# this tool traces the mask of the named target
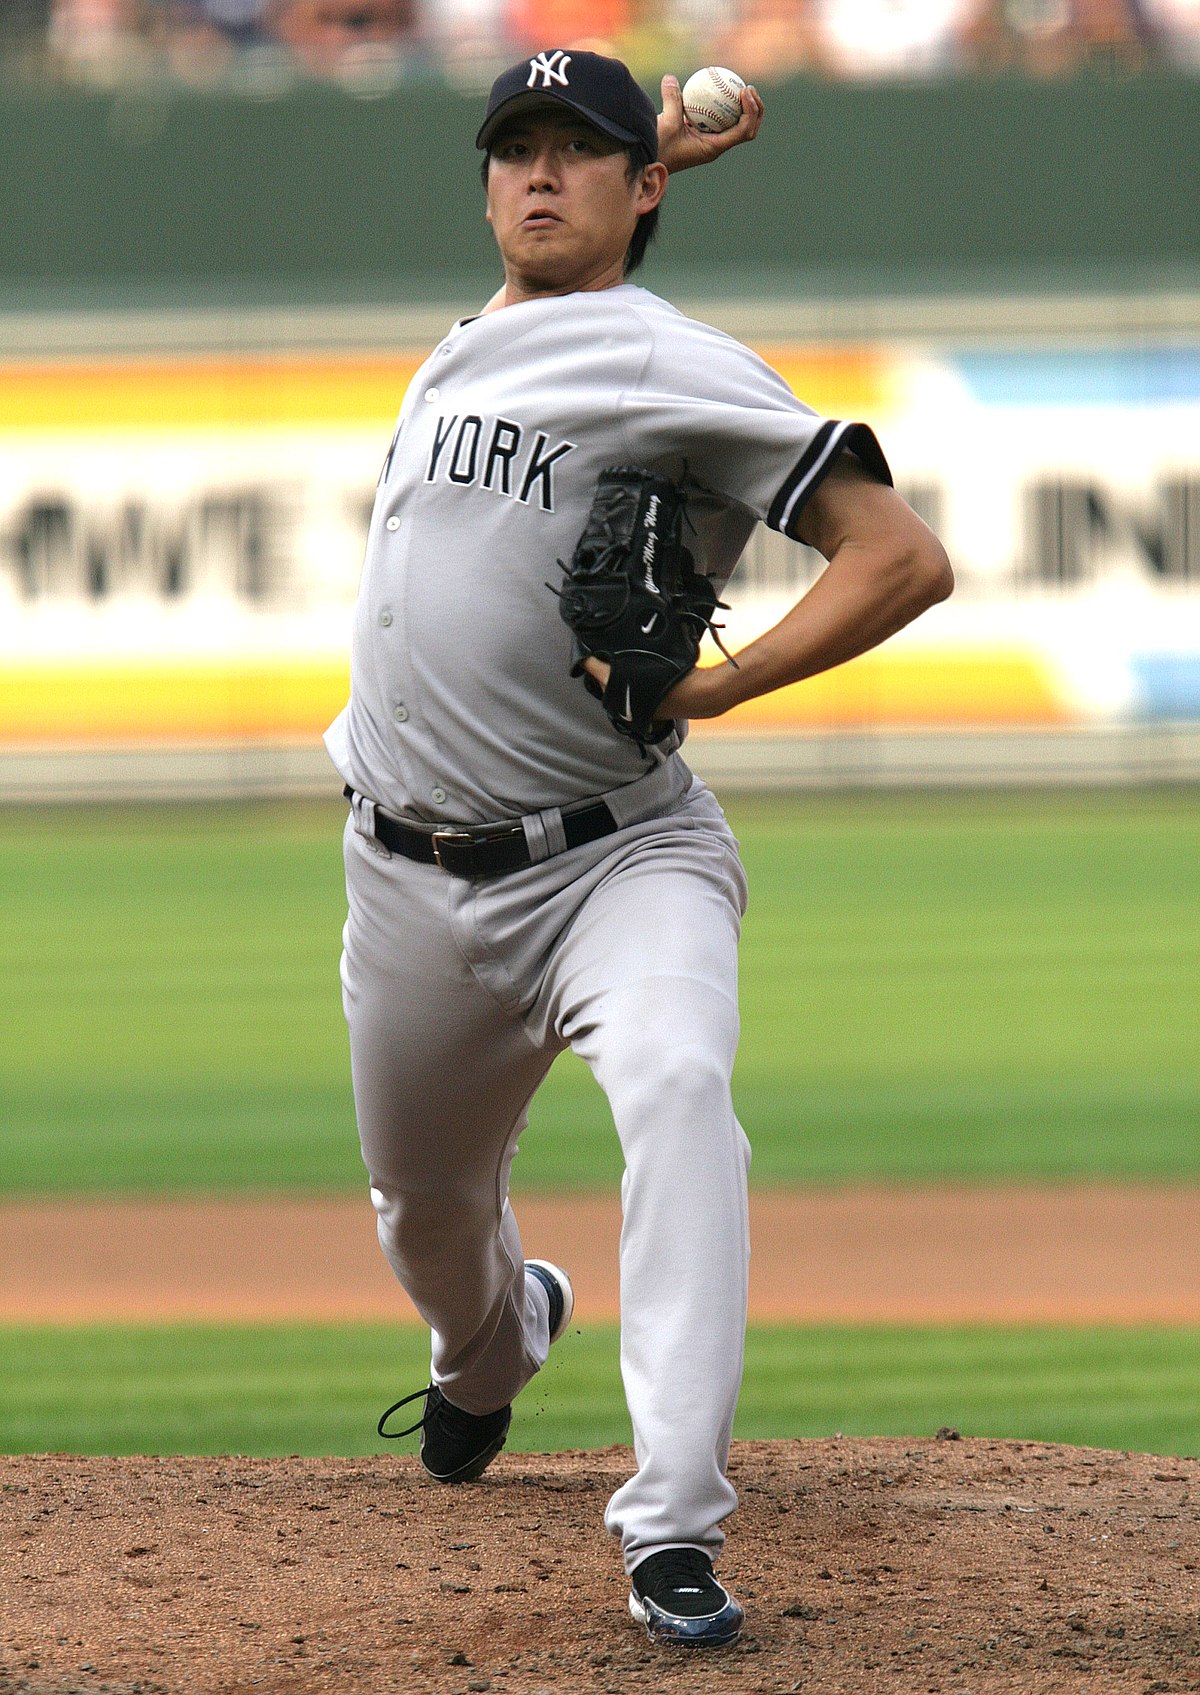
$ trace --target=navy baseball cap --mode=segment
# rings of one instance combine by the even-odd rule
[[[588,51],[556,49],[543,51],[501,73],[492,85],[484,120],[476,139],[477,148],[487,149],[500,125],[512,116],[553,102],[568,107],[601,131],[622,142],[641,145],[651,162],[658,158],[657,115],[653,103],[621,61]]]

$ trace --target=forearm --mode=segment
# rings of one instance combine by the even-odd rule
[[[926,531],[904,549],[871,547],[849,539],[833,555],[826,570],[810,590],[777,624],[735,655],[736,663],[693,671],[662,701],[662,717],[707,717],[720,715],[741,703],[823,672],[880,644],[950,592],[953,577],[941,545]]]

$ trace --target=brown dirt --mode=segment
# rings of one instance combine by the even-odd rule
[[[738,1445],[731,1469],[742,1499],[722,1572],[748,1603],[749,1625],[738,1648],[700,1657],[652,1648],[628,1618],[616,1553],[600,1526],[604,1500],[632,1464],[628,1452],[503,1457],[479,1486],[438,1491],[413,1461],[0,1458],[0,1695],[251,1695],[350,1695],[663,1691],[669,1695],[727,1684],[763,1695],[790,1691],[962,1695],[1002,1691],[1161,1692],[1200,1688],[1200,1464],[1005,1441],[833,1441]],[[754,1315],[772,1319],[1193,1321],[1200,1318],[1200,1190],[1095,1188],[842,1190],[754,1195]],[[364,1200],[58,1201],[0,1210],[0,1308],[9,1320],[402,1317],[405,1309],[376,1249]],[[571,1266],[586,1319],[614,1315],[618,1211],[612,1198],[525,1197],[519,1207],[526,1241]]]
[[[549,1457],[503,1456],[479,1484],[448,1492],[424,1480],[414,1459],[324,1460],[0,1458],[0,1692],[4,1695],[250,1695],[459,1695],[489,1690],[509,1695],[734,1689],[769,1695],[790,1691],[964,1695],[1002,1691],[1146,1694],[1200,1689],[1200,1462],[1019,1443],[1013,1441],[835,1441],[738,1444],[730,1469],[742,1499],[721,1571],[747,1604],[748,1624],[739,1647],[700,1654],[652,1647],[625,1612],[626,1589],[600,1514],[606,1497],[631,1464],[627,1449]]]
[[[1200,1323],[1200,1188],[1095,1186],[850,1188],[808,1191],[755,1191],[752,1198],[751,1308],[755,1319],[775,1321]],[[0,1206],[0,1308],[9,1322],[338,1319],[415,1320],[376,1247],[369,1203],[364,1197],[86,1201],[65,1198]],[[598,1322],[617,1314],[617,1196],[526,1195],[516,1201],[524,1239],[532,1252],[561,1260],[573,1274],[582,1319]]]

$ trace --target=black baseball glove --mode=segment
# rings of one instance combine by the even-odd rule
[[[681,541],[687,506],[682,490],[668,479],[641,467],[618,467],[601,473],[586,524],[568,565],[558,562],[566,577],[559,595],[560,614],[576,638],[572,675],[584,675],[585,686],[600,700],[615,730],[642,746],[665,739],[673,730],[673,721],[656,719],[655,710],[676,683],[696,666],[704,629],[716,630],[711,620],[720,603],[709,579],[695,571],[693,557]],[[582,668],[589,656],[609,663],[612,672],[604,688]]]

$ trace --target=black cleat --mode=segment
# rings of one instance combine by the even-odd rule
[[[668,1548],[643,1560],[632,1573],[629,1606],[632,1616],[645,1626],[651,1641],[690,1646],[719,1646],[734,1643],[744,1622],[744,1610],[714,1578],[711,1561],[702,1551],[693,1547]]]
[[[469,1482],[479,1477],[504,1446],[511,1418],[511,1404],[489,1414],[473,1415],[458,1408],[448,1401],[436,1387],[430,1386],[422,1432],[420,1456],[423,1467],[436,1481],[448,1484]]]
[[[424,1470],[437,1481],[447,1484],[465,1483],[479,1478],[504,1445],[511,1419],[511,1404],[485,1415],[473,1415],[453,1405],[433,1384],[396,1403],[381,1416],[377,1428],[380,1436],[391,1439],[421,1431],[420,1457]],[[425,1410],[420,1420],[400,1432],[389,1432],[384,1427],[391,1414],[420,1397],[425,1397]]]
[[[389,1407],[378,1421],[378,1434],[388,1440],[421,1431],[420,1459],[424,1468],[433,1479],[444,1484],[467,1483],[480,1477],[505,1444],[511,1418],[511,1404],[485,1415],[474,1415],[451,1404],[437,1386],[431,1384]],[[568,1275],[548,1261],[526,1261],[526,1272],[545,1288],[549,1301],[549,1337],[551,1344],[561,1336],[573,1314],[574,1294]],[[416,1423],[399,1432],[389,1432],[384,1428],[392,1413],[422,1397],[426,1400],[424,1414]]]

